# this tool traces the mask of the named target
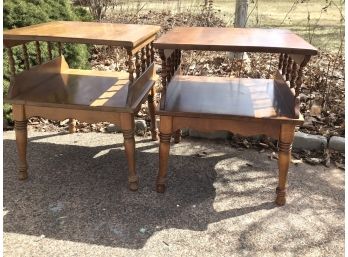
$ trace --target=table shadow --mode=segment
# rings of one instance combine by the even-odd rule
[[[142,248],[150,237],[158,231],[171,228],[199,231],[207,230],[209,224],[264,209],[270,209],[276,207],[271,198],[254,205],[222,211],[216,211],[213,205],[216,195],[216,189],[213,184],[218,180],[223,182],[225,178],[216,172],[216,164],[225,159],[233,157],[232,154],[202,158],[195,156],[171,155],[168,188],[165,194],[156,194],[154,185],[158,164],[157,143],[139,145],[148,140],[138,141],[136,154],[137,162],[137,171],[141,178],[139,192],[130,192],[127,188],[127,163],[122,144],[95,147],[37,142],[32,137],[28,145],[29,179],[25,182],[17,180],[16,165],[17,156],[14,140],[4,140],[4,209],[6,214],[4,218],[4,232],[8,232],[39,236],[44,235],[49,238],[109,246],[137,249]],[[260,196],[260,187],[246,188],[243,192],[228,190],[226,197]],[[237,172],[248,172],[251,167],[243,165]],[[263,173],[265,177],[275,176],[275,172]],[[237,183],[249,183],[255,178],[250,178]]]

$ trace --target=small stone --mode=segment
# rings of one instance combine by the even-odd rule
[[[269,156],[270,159],[273,160],[278,160],[278,154],[274,152],[272,152]]]
[[[291,159],[291,162],[296,165],[301,164],[299,163],[303,163],[302,159],[296,160],[298,159]]]
[[[121,128],[118,126],[114,124],[110,124],[106,127],[106,131],[109,133],[117,133],[121,132]]]
[[[145,120],[140,119],[135,121],[135,134],[139,136],[143,136],[145,135],[147,130],[147,126]]]
[[[294,150],[295,149],[308,150],[321,150],[326,148],[327,146],[327,141],[326,137],[318,135],[312,135],[301,132],[296,132],[295,135],[293,145]]]
[[[345,152],[345,138],[336,136],[332,136],[330,139],[329,144],[329,148],[337,151],[344,152]]]
[[[140,228],[139,232],[143,234],[147,233],[146,232],[146,229],[144,228]]]
[[[310,164],[312,165],[316,165],[320,164],[323,160],[319,158],[305,158],[305,161]]]
[[[69,119],[64,119],[66,120],[60,121],[59,126],[65,126],[69,121]]]

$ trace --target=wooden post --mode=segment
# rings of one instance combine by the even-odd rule
[[[134,128],[134,115],[130,113],[121,113],[121,128],[123,133],[125,150],[128,163],[128,167],[129,171],[128,176],[128,183],[130,191],[134,191],[138,190],[139,180],[139,178],[136,173],[135,166],[135,149]]]
[[[36,56],[37,62],[38,64],[42,64],[42,60],[41,53],[40,45],[39,41],[35,41],[36,49]]]
[[[169,116],[161,116],[160,119],[160,133],[159,138],[160,136],[159,157],[159,170],[156,182],[156,191],[159,193],[164,193],[165,191],[165,187],[168,168],[168,162],[170,146],[170,141],[172,134],[172,126],[173,118]]]
[[[139,52],[136,52],[135,55],[135,59],[136,57],[135,62],[136,74],[136,78],[139,78],[141,73],[141,69],[140,69],[141,67],[139,55]]]
[[[167,61],[165,56],[164,51],[163,49],[160,49],[159,52],[162,62],[161,76],[162,80],[161,79],[163,89],[162,90],[161,96],[160,109],[162,109],[163,110],[165,106],[166,90],[168,78],[167,80]]]
[[[134,65],[132,52],[129,50],[127,50],[128,58],[127,65],[128,67],[129,79],[131,83],[134,81]]]
[[[279,157],[278,161],[279,173],[279,179],[278,186],[276,190],[277,197],[276,198],[276,204],[280,206],[284,205],[286,202],[286,190],[287,178],[288,170],[291,158],[291,152],[292,144],[294,136],[295,125],[283,124],[281,127],[280,136],[278,146],[279,144]]]
[[[9,65],[11,76],[14,76],[16,72],[15,66],[15,62],[14,60],[12,48],[8,47],[10,48],[7,48],[7,52],[9,60]]]
[[[158,139],[158,135],[156,127],[156,123],[155,108],[156,108],[155,97],[156,92],[154,87],[152,87],[151,91],[148,95],[148,107],[151,121],[150,128],[152,139],[153,141],[157,141]]]
[[[144,46],[141,50],[141,66],[142,72],[145,72],[146,68],[146,54]]]
[[[51,61],[53,59],[52,50],[52,43],[51,42],[47,42],[47,46],[49,58]]]
[[[60,57],[62,54],[63,56],[63,50],[62,43],[60,42],[58,42],[58,49]]]
[[[26,155],[27,153],[27,121],[25,116],[24,107],[23,105],[18,105],[14,104],[13,107],[13,116],[15,123],[15,127],[14,125],[15,130],[16,140],[17,149],[19,160],[18,164],[19,178],[20,180],[24,180],[27,179],[28,175],[27,170],[28,168]]]
[[[150,45],[148,45],[150,44],[146,45],[146,65],[148,68],[151,64],[151,56]]]
[[[30,66],[29,65],[29,58],[26,44],[24,43],[22,46],[23,54],[23,58],[25,66],[25,69],[28,70],[29,70]]]
[[[154,57],[155,51],[153,44],[153,42],[151,42],[150,46],[151,44],[151,63],[155,62],[154,61]]]

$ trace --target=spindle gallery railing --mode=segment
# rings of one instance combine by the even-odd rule
[[[299,116],[299,108],[300,100],[299,96],[301,88],[303,81],[303,70],[306,65],[309,61],[311,56],[309,55],[303,55],[287,54],[281,53],[279,57],[279,61],[278,66],[279,77],[283,78],[287,83],[295,97],[295,108],[294,112],[297,119]]]
[[[165,107],[165,99],[167,86],[176,73],[181,73],[181,49],[169,50],[160,49],[159,52],[160,57],[162,61],[161,78],[162,76],[162,87],[163,87],[161,95],[160,109],[164,109]]]
[[[135,53],[130,49],[126,49],[128,57],[128,60],[126,61],[126,65],[128,68],[129,76],[129,80],[133,81],[141,76],[146,70],[154,61],[154,55],[155,51],[151,42],[136,52]],[[46,41],[47,47],[48,57],[50,61],[57,57],[63,55],[64,44],[61,42],[57,42],[58,56],[53,56],[53,45],[56,42],[50,42]],[[12,45],[11,47],[7,47],[7,54],[9,59],[10,75],[14,76],[17,72],[16,64],[14,58],[14,54],[12,48],[19,45]],[[31,42],[27,42],[22,44],[22,48],[24,68],[28,71],[30,68],[30,61],[29,57],[27,44]],[[35,46],[36,64],[43,64],[43,59],[41,49],[41,45],[40,41],[35,41]]]

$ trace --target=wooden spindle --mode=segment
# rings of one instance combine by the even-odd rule
[[[298,66],[294,60],[292,67],[292,71],[290,83],[290,88],[294,88],[296,85],[296,83],[295,82],[298,74],[297,73]]]
[[[286,75],[287,67],[288,58],[288,54],[285,54],[284,57],[282,67],[282,75]]]
[[[131,52],[129,50],[128,53],[128,59],[127,63],[129,76],[129,79],[131,83],[134,81],[134,69],[133,56]]]
[[[155,62],[154,61],[154,57],[155,51],[153,44],[153,42],[151,42],[150,46],[151,44],[151,63]]]
[[[139,78],[141,73],[141,69],[139,68],[141,68],[140,59],[139,52],[136,52],[135,56],[136,60],[135,62],[136,72],[136,78]]]
[[[49,58],[51,61],[53,59],[52,50],[52,43],[51,42],[47,42],[47,46]]]
[[[173,63],[174,71],[176,71],[177,67],[178,60],[177,59],[177,49],[175,49],[173,53]]]
[[[177,69],[180,65],[181,61],[181,50],[179,49],[177,49]]]
[[[163,49],[160,49],[159,52],[160,58],[161,56],[162,64],[161,74],[162,82],[162,91],[161,96],[160,109],[162,109],[163,110],[165,106],[165,99],[167,83],[167,66],[166,62],[167,62]],[[151,49],[153,49],[152,47]]]
[[[35,41],[36,47],[36,56],[37,62],[38,64],[42,64],[41,52],[40,45],[39,41]]]
[[[148,45],[150,44],[146,45],[146,63],[147,67],[149,67],[151,63],[151,56],[150,45]]]
[[[25,68],[27,71],[30,67],[29,66],[29,57],[27,47],[25,43],[22,45],[23,57]]]
[[[296,98],[299,95],[303,80],[303,70],[306,65],[310,59],[310,56],[305,56],[305,57],[300,65],[299,69],[298,70],[296,82],[295,93]]]
[[[171,74],[173,77],[176,69],[176,54],[174,50],[171,56],[171,68],[170,66],[171,70]]]
[[[60,56],[63,55],[63,50],[62,43],[60,42],[58,42],[58,51]]]
[[[10,48],[7,48],[7,52],[9,60],[9,65],[11,76],[14,76],[16,72],[15,65],[15,60],[14,60],[12,48],[8,47]]]
[[[283,63],[284,55],[282,52],[279,57],[279,61],[278,68],[280,70],[282,70]]]
[[[170,55],[167,59],[166,66],[167,77],[168,83],[169,83],[172,77],[171,67],[172,65],[172,59]]]
[[[289,55],[287,65],[286,80],[289,81],[290,81],[292,70],[292,59]]]
[[[141,66],[142,72],[145,72],[146,68],[146,54],[144,46],[141,50]]]

